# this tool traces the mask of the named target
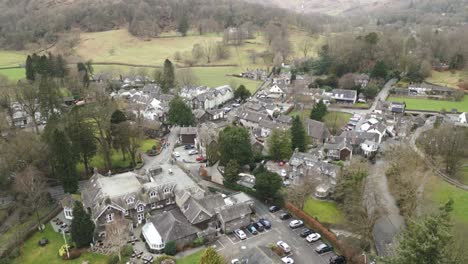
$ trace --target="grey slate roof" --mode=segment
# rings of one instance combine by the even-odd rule
[[[227,205],[223,207],[218,209],[218,214],[221,220],[225,222],[229,222],[243,216],[246,216],[252,213],[252,211],[249,205],[244,203],[240,203],[232,205],[229,206]]]
[[[315,139],[322,140],[329,136],[329,132],[324,123],[322,122],[310,119],[305,120],[305,128],[308,135]]]
[[[197,224],[203,222],[207,220],[215,215],[215,209],[220,207],[224,205],[224,200],[220,194],[215,194],[217,195],[212,195],[197,199],[191,195],[184,201],[180,206],[182,212],[189,222],[193,224]]]
[[[285,115],[279,115],[276,119],[277,122],[279,122],[287,124],[292,124],[292,122],[293,118],[291,116]]]
[[[343,89],[334,89],[330,92],[332,92],[335,97],[335,98],[345,100],[354,100],[357,96],[357,91],[353,90]]]
[[[189,223],[178,209],[174,209],[169,211],[165,211],[151,218],[150,220],[153,224],[160,235],[164,242],[175,241],[195,234],[201,230],[194,226]]]
[[[247,110],[243,112],[239,115],[240,119],[245,119],[243,120],[249,121],[254,123],[258,123],[262,120],[268,120],[268,115],[266,114],[256,112]]]

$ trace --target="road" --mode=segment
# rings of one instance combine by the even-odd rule
[[[169,163],[170,160],[172,156],[173,151],[177,141],[178,141],[178,136],[180,132],[181,127],[172,127],[169,134],[165,137],[166,141],[169,145],[167,147],[163,148],[160,154],[154,157],[150,157],[145,155],[143,155],[145,162],[144,166],[138,171],[140,172],[144,172],[148,169],[161,165]]]

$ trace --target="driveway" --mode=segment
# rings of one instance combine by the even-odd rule
[[[305,239],[300,237],[299,234],[303,228],[293,229],[289,228],[288,223],[293,219],[282,221],[279,217],[280,212],[270,213],[265,205],[256,201],[256,208],[257,216],[267,218],[272,224],[272,229],[253,235],[244,229],[244,231],[247,235],[247,239],[240,240],[232,234],[222,236],[215,245],[217,250],[229,261],[236,258],[241,258],[244,256],[251,256],[253,250],[259,255],[271,261],[266,263],[281,263],[281,259],[268,248],[268,245],[273,244],[280,240],[286,242],[291,248],[291,252],[290,256],[294,259],[295,263],[302,264],[328,264],[330,257],[335,254],[332,252],[319,255],[314,251],[315,247],[319,245],[320,241],[312,243],[308,243]]]

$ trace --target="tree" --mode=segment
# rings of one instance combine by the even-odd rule
[[[371,72],[371,78],[384,79],[386,79],[388,74],[387,75],[388,70],[386,65],[384,61],[378,61],[374,66]]]
[[[56,128],[55,128],[52,133],[51,137],[49,141],[49,148],[52,156],[50,162],[53,169],[54,174],[61,180],[63,188],[65,193],[76,193],[78,190],[78,179],[76,171],[76,154],[72,148],[71,142],[64,132]]]
[[[362,92],[367,99],[374,99],[378,94],[380,90],[378,86],[375,84],[371,83],[366,87],[364,88],[363,92]]]
[[[249,90],[243,85],[240,85],[234,92],[234,97],[237,99],[241,99],[239,100],[244,101],[251,96],[251,94]]]
[[[85,63],[81,62],[77,63],[77,69],[79,74],[81,78],[81,81],[83,85],[83,87],[89,87],[90,82],[90,78],[89,74],[90,74],[87,67]]]
[[[294,186],[288,188],[286,192],[285,191],[288,201],[290,202],[297,207],[304,210],[304,206],[307,201],[311,196],[315,189],[317,187],[319,183],[316,179],[319,178],[314,175],[305,175],[303,183],[302,181],[300,185],[292,185]]]
[[[319,121],[323,121],[323,119],[327,113],[327,107],[323,101],[324,100],[320,100],[319,102],[314,105],[311,111],[310,116],[311,119]]]
[[[126,137],[125,132],[125,124],[122,123],[128,119],[125,115],[121,110],[117,109],[118,110],[115,110],[111,117],[111,126],[112,140],[112,144],[115,149],[120,149],[122,153],[122,160],[126,160],[125,156],[126,150],[126,148],[128,144],[128,137]]]
[[[181,97],[177,96],[169,102],[168,121],[168,122],[173,125],[186,126],[191,126],[195,123],[195,119],[191,109],[184,101]]]
[[[176,243],[174,241],[170,241],[165,244],[164,251],[165,254],[171,256],[175,256],[177,252],[177,250]]]
[[[438,212],[413,221],[409,221],[406,228],[401,235],[396,247],[394,256],[384,259],[384,263],[393,264],[415,263],[426,264],[449,264],[464,263],[454,246],[454,242],[451,230],[452,228],[452,223],[450,215],[453,210],[453,200],[450,200],[440,207]]]
[[[89,163],[92,158],[96,155],[97,151],[97,144],[95,136],[95,131],[91,123],[86,120],[79,112],[81,108],[74,108],[71,112],[68,117],[68,123],[66,129],[67,135],[71,140],[73,149],[77,152],[80,158],[84,165],[85,169],[85,174],[89,175],[91,171],[89,167]]]
[[[250,135],[247,129],[242,127],[234,126],[229,126],[222,130],[219,134],[219,138],[218,143],[220,155],[220,163],[223,165],[227,165],[230,160],[236,160],[240,166],[243,166],[250,163],[253,159],[253,154],[251,145],[249,144],[250,140]]]
[[[110,223],[106,225],[106,236],[105,243],[111,248],[117,252],[120,262],[122,259],[121,249],[127,244],[129,233],[130,232],[129,227],[130,224],[122,215],[118,214],[114,216],[114,220]]]
[[[30,81],[34,81],[35,79],[35,73],[32,58],[30,55],[28,55],[26,61],[25,67],[26,79]]]
[[[34,125],[36,133],[39,134],[38,123],[37,125],[36,115],[39,111],[39,106],[37,103],[37,99],[39,96],[39,91],[38,86],[34,84],[30,84],[20,83],[18,88],[16,97],[18,101],[22,106],[24,111],[30,116]]]
[[[299,116],[294,116],[293,121],[290,134],[291,134],[291,146],[293,150],[297,149],[301,152],[305,152],[306,148],[306,133],[303,125],[301,120]]]
[[[303,57],[306,59],[309,53],[313,48],[314,47],[313,42],[310,38],[306,38],[304,39],[298,43],[298,49],[303,53]]]
[[[214,55],[215,51],[215,43],[211,41],[205,41],[202,46],[203,51],[203,55],[205,56],[207,63],[211,63],[211,60]]]
[[[45,118],[47,121],[51,115],[58,110],[60,110],[62,102],[60,92],[56,82],[46,75],[44,76],[40,76],[39,85],[38,84],[39,95],[38,102],[40,106],[41,117]]]
[[[265,199],[269,200],[274,198],[277,197],[278,192],[281,188],[283,183],[281,177],[277,173],[271,172],[265,169],[260,169],[259,173],[255,174],[256,181],[255,182],[255,188],[257,193],[264,199]]]
[[[162,87],[161,87],[163,92],[165,93],[169,92],[170,89],[175,87],[175,71],[174,67],[172,63],[169,59],[166,59],[164,63],[163,70],[163,74],[162,78],[163,80]]]
[[[457,53],[451,57],[449,65],[449,68],[453,70],[460,70],[464,68],[465,64],[465,59],[464,55],[460,53]]]
[[[189,27],[188,19],[186,15],[182,15],[182,17],[179,21],[177,28],[177,31],[180,33],[185,37],[187,34]]]
[[[291,136],[289,135],[289,131],[283,131],[275,129],[276,130],[273,130],[267,142],[269,154],[272,159],[275,160],[285,160],[289,159],[292,153]]]
[[[73,209],[73,218],[71,222],[70,230],[71,236],[72,241],[75,243],[77,247],[84,247],[89,245],[93,240],[94,230],[95,226],[93,221],[91,220],[90,216],[85,210],[81,202],[75,201]]]
[[[238,176],[240,168],[238,162],[235,160],[230,160],[227,164],[225,168],[224,178],[227,182],[234,183],[238,181],[239,176]]]
[[[214,248],[210,247],[208,247],[204,252],[198,262],[198,264],[224,264],[225,262],[224,258],[220,255],[218,254]]]
[[[177,70],[177,76],[176,74],[177,83],[179,87],[194,86],[198,85],[199,81],[198,77],[196,76],[191,68],[185,68]]]
[[[23,198],[23,204],[31,209],[34,214],[35,214],[38,226],[42,232],[43,226],[40,220],[39,209],[45,204],[46,200],[47,189],[47,185],[42,176],[39,170],[35,166],[29,165],[26,168],[15,176],[14,184],[15,190],[21,194]]]

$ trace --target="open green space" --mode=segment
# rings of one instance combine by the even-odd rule
[[[25,63],[26,57],[26,51],[4,51],[0,50],[0,68],[7,67],[16,67]]]
[[[461,71],[445,71],[441,72],[437,71],[432,71],[431,76],[427,78],[426,79],[427,82],[443,86],[446,86],[454,88],[458,88],[458,83],[459,85],[460,81],[466,78],[462,73]]]
[[[315,218],[322,223],[327,224],[342,224],[345,220],[343,214],[334,202],[330,201],[323,201],[312,198],[309,198],[304,206],[304,212],[311,216]]]
[[[460,112],[468,112],[468,96],[465,95],[462,101],[451,101],[428,99],[421,98],[401,97],[396,97],[392,96],[387,99],[387,101],[401,102],[405,102],[408,110],[418,110],[437,111],[441,111],[443,108],[447,111],[451,111],[451,109],[456,109]]]
[[[79,258],[72,260],[63,260],[59,257],[58,252],[59,248],[64,244],[63,236],[56,232],[55,232],[50,224],[46,224],[46,229],[42,232],[37,232],[27,240],[26,240],[24,244],[20,249],[20,256],[13,261],[13,264],[59,264],[65,263],[76,264],[80,264],[84,261],[88,261],[93,264],[103,264],[107,263],[107,256],[94,253],[84,252]],[[44,247],[38,246],[38,241],[43,238],[47,238],[50,242]]]
[[[239,67],[195,67],[197,68],[192,68],[194,72],[198,79],[199,84],[211,87],[215,87],[228,84],[234,89],[242,84],[253,94],[260,86],[262,82],[248,79],[229,76],[227,75],[238,74],[242,71]]]
[[[201,250],[197,252],[182,258],[177,260],[176,263],[179,264],[194,264],[198,263],[198,262],[202,255],[204,251],[205,250]]]
[[[6,76],[9,80],[13,81],[17,81],[21,79],[25,78],[25,69],[23,68],[13,68],[11,69],[0,69],[0,75]]]
[[[465,161],[465,162],[461,169],[460,170],[459,175],[459,179],[463,184],[468,185],[468,161]]]
[[[324,118],[324,122],[326,125],[326,126],[330,128],[331,127],[340,128],[346,125],[352,116],[351,114],[347,113],[331,111],[327,113]]]

